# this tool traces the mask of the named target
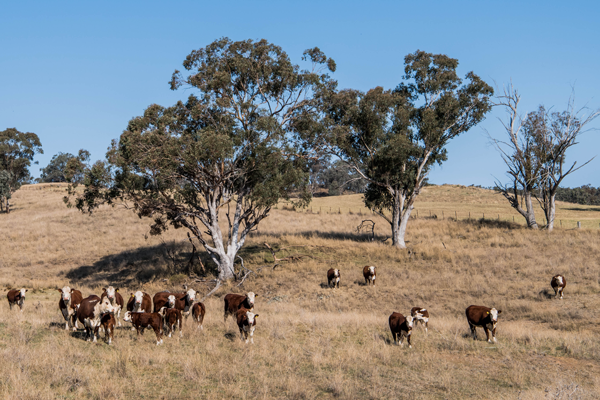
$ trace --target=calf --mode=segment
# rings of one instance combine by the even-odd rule
[[[59,308],[65,320],[65,330],[69,330],[69,323],[70,321],[73,331],[77,331],[77,323],[76,312],[77,308],[83,299],[82,295],[80,291],[75,289],[72,289],[68,286],[66,286],[61,289],[57,289],[61,294],[61,298],[59,301]]]
[[[376,275],[375,266],[365,266],[363,269],[363,275],[365,279],[365,282],[368,286],[371,282],[374,286],[375,285]]]
[[[165,310],[164,321],[167,328],[169,338],[172,337],[172,333],[177,325],[179,329],[180,336],[182,336],[182,314],[180,310],[176,308],[169,308]]]
[[[101,300],[106,297],[109,301],[115,308],[115,313],[117,316],[118,322],[118,326],[121,326],[120,317],[120,313],[124,306],[124,302],[123,298],[119,292],[118,293],[118,288],[116,289],[110,285],[108,288],[102,288],[103,292],[101,296]]]
[[[418,324],[419,322],[425,326],[425,330],[427,334],[427,332],[429,315],[428,311],[424,308],[418,307],[413,307],[411,310],[411,315],[415,324]]]
[[[197,324],[197,328],[201,329],[202,331],[203,327],[203,321],[205,314],[205,307],[203,303],[199,302],[193,305],[192,310],[192,315],[193,319]]]
[[[559,295],[560,295],[559,299],[563,299],[563,291],[566,285],[566,279],[561,275],[557,275],[553,277],[551,281],[551,285],[555,292],[555,298]]]
[[[487,341],[491,343],[490,332],[491,331],[493,342],[497,342],[495,335],[496,331],[496,327],[498,320],[498,315],[503,311],[483,306],[471,305],[466,310],[466,315],[473,338],[475,341],[477,339],[476,326],[483,327],[487,337]]]
[[[187,318],[191,312],[191,308],[196,297],[196,291],[192,289],[188,289],[185,293],[180,293],[160,292],[156,294],[153,299],[154,307],[154,313],[158,312],[162,307],[172,308],[176,308],[182,311],[182,315]],[[169,300],[170,295],[174,297]],[[173,298],[175,302],[171,302]]]
[[[144,329],[148,327],[152,327],[156,335],[158,345],[163,343],[162,336],[163,315],[157,312],[155,313],[149,313],[135,312],[127,311],[124,316],[124,322],[131,322],[136,329],[138,335],[143,335]],[[164,313],[166,309],[164,306],[160,311]]]
[[[398,345],[398,340],[401,347],[403,346],[403,337],[406,337],[410,349],[411,347],[411,337],[413,325],[413,317],[411,316],[404,317],[401,313],[393,312],[389,318],[389,324],[392,334],[395,345]]]
[[[20,309],[21,313],[23,311],[23,307],[25,298],[25,295],[28,290],[23,288],[21,289],[14,289],[10,290],[7,294],[7,297],[9,305],[10,310],[12,310],[13,305],[18,305]]]
[[[97,341],[98,330],[101,324],[101,319],[104,314],[109,313],[114,313],[116,308],[111,304],[107,298],[101,299],[97,295],[92,295],[82,300],[77,310],[77,319],[83,324],[86,331],[86,341],[90,341],[93,337],[93,342]]]
[[[339,288],[340,280],[340,270],[331,268],[333,269],[328,269],[327,276],[328,282],[328,286],[334,288]]]
[[[253,334],[255,329],[256,323],[256,319],[259,315],[254,313],[249,310],[245,308],[240,308],[237,312],[236,316],[237,320],[237,324],[240,332],[241,338],[247,344],[249,339],[251,343],[254,344],[253,339]]]
[[[104,329],[105,335],[105,339],[110,346],[114,337],[114,327],[116,322],[114,314],[110,313],[106,313],[101,316],[101,320],[100,325]],[[97,335],[98,328],[97,326],[95,333]]]
[[[224,323],[225,323],[229,315],[234,316],[241,307],[245,308],[252,311],[254,307],[254,303],[255,299],[258,295],[252,292],[248,292],[246,295],[232,294],[227,294],[224,298]]]

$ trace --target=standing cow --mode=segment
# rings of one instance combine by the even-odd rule
[[[12,310],[13,305],[18,305],[20,309],[21,313],[23,311],[23,307],[26,293],[28,289],[21,288],[23,289],[13,289],[11,290],[7,293],[7,297],[9,305],[10,310]]]
[[[249,340],[254,345],[253,336],[255,329],[256,323],[256,319],[259,315],[254,313],[249,310],[245,308],[240,308],[236,314],[237,323],[241,336],[241,340],[247,344]]]
[[[157,345],[159,345],[163,343],[162,335],[163,317],[167,307],[164,307],[159,310],[161,312],[151,313],[133,312],[127,311],[124,316],[124,322],[131,322],[136,329],[138,336],[143,334],[145,328],[151,327],[154,331],[156,335]]]
[[[555,298],[559,296],[560,295],[559,299],[563,299],[563,291],[566,285],[566,280],[564,276],[560,275],[557,275],[553,277],[551,281],[551,285],[555,292]]]
[[[82,300],[77,310],[77,319],[83,324],[86,331],[86,341],[90,341],[93,337],[93,342],[97,342],[97,336],[101,323],[102,316],[107,313],[114,313],[116,308],[111,304],[107,298],[102,299],[94,294]]]
[[[426,333],[427,333],[428,327],[429,313],[425,308],[417,307],[413,307],[411,310],[411,315],[413,318],[415,324],[418,324],[419,322],[424,325]]]
[[[173,332],[177,326],[179,330],[180,337],[183,336],[182,331],[182,314],[180,309],[174,308],[169,308],[165,310],[164,317],[164,323],[167,327],[168,337],[172,337]]]
[[[334,288],[339,288],[340,280],[340,270],[338,269],[333,269],[333,268],[328,270],[327,275],[328,282],[328,286]]]
[[[370,284],[375,285],[376,275],[376,273],[375,266],[365,266],[363,269],[363,275],[365,279],[365,283],[368,285]]]
[[[124,302],[123,298],[119,292],[118,293],[118,288],[116,289],[110,285],[108,288],[102,288],[103,292],[101,296],[101,301],[106,297],[114,308],[115,306],[115,313],[118,320],[118,326],[121,326],[120,317],[120,313],[124,306]]]
[[[73,331],[77,331],[77,323],[76,312],[77,308],[83,299],[82,294],[79,290],[73,289],[68,286],[66,286],[61,289],[56,289],[61,293],[61,297],[59,301],[59,308],[65,320],[65,330],[69,330],[69,323],[71,323]]]
[[[401,313],[393,312],[389,318],[389,325],[393,338],[395,345],[398,345],[398,340],[401,347],[403,346],[403,338],[406,337],[410,349],[411,347],[411,337],[413,325],[413,317],[411,316],[404,317]]]
[[[193,319],[197,324],[197,328],[203,330],[203,322],[205,314],[205,307],[203,303],[202,302],[198,302],[193,305],[192,310],[192,315]]]
[[[182,313],[183,317],[187,318],[191,312],[191,308],[195,300],[196,296],[196,291],[192,289],[188,289],[185,293],[178,293],[162,292],[156,293],[153,299],[154,307],[154,312],[158,312],[162,307],[173,308],[173,307],[179,309]],[[174,299],[174,303],[170,303],[169,296],[173,296],[170,300]]]
[[[115,322],[115,317],[113,313],[104,313],[101,317],[100,325],[103,329],[105,333],[105,341],[110,345],[114,338],[114,329],[116,321]]]
[[[498,320],[498,315],[503,311],[483,306],[471,305],[466,310],[466,315],[471,332],[475,341],[477,338],[476,327],[483,327],[487,337],[487,341],[491,343],[490,334],[490,330],[492,336],[493,342],[497,342],[495,335],[496,333],[496,328]]]
[[[259,295],[257,295],[253,292],[249,292],[245,295],[233,294],[227,294],[224,298],[224,322],[225,324],[229,314],[233,316],[237,315],[237,311],[242,308],[245,308],[252,311],[254,307],[255,298]]]

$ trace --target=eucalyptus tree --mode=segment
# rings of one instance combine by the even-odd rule
[[[302,126],[305,136],[351,166],[368,184],[365,194],[365,205],[375,211],[390,224],[393,245],[399,248],[406,248],[405,237],[408,222],[416,199],[427,179],[428,174],[435,163],[440,164],[447,159],[446,146],[450,140],[467,131],[482,120],[491,107],[489,98],[493,93],[493,89],[472,72],[467,73],[464,84],[457,74],[458,60],[445,56],[418,51],[405,57],[404,81],[393,90],[385,90],[379,86],[364,93],[357,90],[347,90],[328,92],[322,100],[325,130],[314,124],[309,120]],[[384,214],[387,209],[392,215]]]
[[[7,214],[10,210],[10,205],[9,201],[11,194],[20,188],[22,184],[31,181],[31,176],[29,170],[35,154],[43,154],[41,143],[38,136],[34,133],[28,132],[24,133],[19,131],[15,128],[10,128],[0,132],[0,171],[5,171],[1,178],[2,186],[0,202],[5,202]]]
[[[264,40],[234,42],[224,37],[203,48],[191,52],[183,63],[186,73],[175,71],[170,82],[171,89],[185,88],[193,92],[185,102],[181,101],[171,107],[149,106],[142,116],[132,119],[118,140],[114,140],[107,154],[107,164],[90,167],[84,180],[85,190],[71,202],[81,210],[91,212],[101,204],[120,202],[135,211],[139,216],[152,218],[151,234],[160,234],[169,227],[184,228],[199,241],[218,267],[220,281],[234,277],[234,262],[250,231],[269,215],[271,208],[281,198],[288,198],[292,192],[298,195],[301,203],[309,201],[308,180],[308,164],[313,154],[295,139],[294,126],[297,115],[311,113],[318,105],[316,93],[333,90],[335,83],[328,74],[335,71],[335,63],[316,48],[305,51],[303,57],[309,69],[302,69],[293,63],[282,49]]]
[[[78,155],[74,155],[70,153],[66,153],[60,152],[54,155],[46,167],[40,169],[41,173],[39,178],[37,178],[37,182],[65,182],[74,181],[81,183],[83,179],[82,172],[90,157],[90,153],[83,149],[79,151]]]

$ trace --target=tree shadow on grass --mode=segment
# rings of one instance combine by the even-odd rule
[[[457,221],[458,223],[475,227],[484,227],[500,229],[508,229],[513,230],[520,229],[524,229],[525,227],[515,222],[509,221],[489,219],[467,219]]]
[[[577,211],[588,212],[600,212],[600,208],[597,207],[593,208],[574,207],[571,207],[567,208],[560,208],[563,210]]]

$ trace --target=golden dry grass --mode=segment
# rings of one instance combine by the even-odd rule
[[[290,211],[282,204],[249,239],[241,255],[252,270],[273,262],[263,245],[296,246],[289,251],[313,256],[275,268],[263,268],[238,288],[234,282],[207,299],[205,330],[198,333],[190,321],[184,322],[184,337],[168,339],[157,348],[149,331],[139,341],[129,329],[118,329],[113,345],[84,343],[81,333],[65,333],[55,288],[70,284],[87,294],[98,293],[103,285],[113,284],[126,294],[140,288],[153,294],[162,289],[177,289],[185,277],[168,275],[169,259],[163,251],[170,248],[182,261],[190,254],[182,231],[169,231],[165,238],[145,237],[149,223],[122,209],[104,208],[90,217],[66,208],[61,201],[65,188],[59,185],[33,186],[18,191],[14,197],[14,211],[0,216],[0,284],[3,288],[29,286],[24,313],[10,312],[5,299],[0,307],[0,366],[0,397],[13,399],[246,398],[428,398],[570,398],[600,398],[600,319],[595,311],[600,307],[599,229],[558,229],[552,233],[529,231],[511,222],[417,218],[410,221],[407,238],[410,251],[399,251],[386,244],[368,241],[354,229],[366,215],[344,213],[344,206],[361,208],[358,196],[314,199],[313,213]],[[499,196],[483,189],[444,186],[427,188],[417,205],[419,212],[468,209],[510,211]],[[255,312],[259,314],[254,346],[241,344],[234,321],[222,323],[222,298],[227,292],[258,292]],[[393,310],[406,314],[414,305],[428,308],[431,315],[429,335],[415,328],[412,349],[391,346],[387,319]],[[472,303],[502,308],[496,345],[470,338],[463,310]],[[560,204],[557,218],[598,220],[598,213],[587,207]],[[547,298],[550,278],[560,272],[569,280],[563,301]],[[333,266],[342,269],[341,289],[327,289],[325,271]],[[362,267],[369,263],[379,268],[376,287],[363,286]],[[380,218],[375,226],[378,240],[390,234]],[[316,213],[316,207],[335,207],[338,203],[343,213]],[[210,290],[210,284],[194,283],[202,295]]]

